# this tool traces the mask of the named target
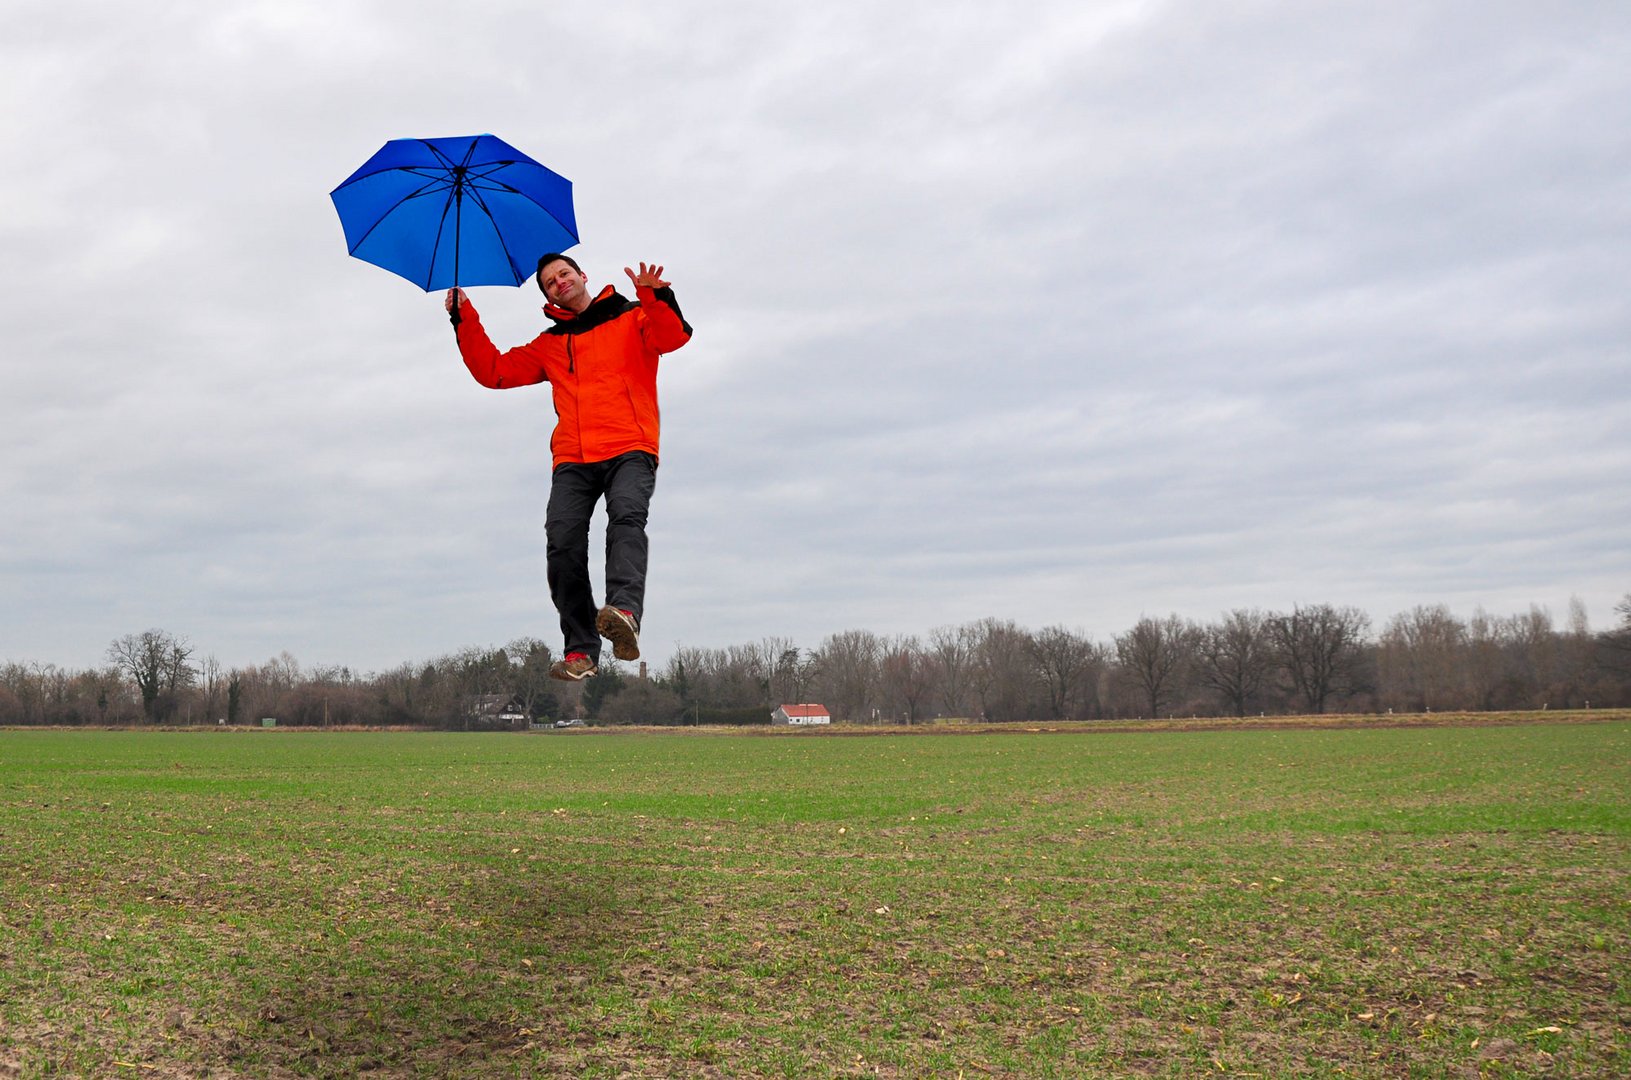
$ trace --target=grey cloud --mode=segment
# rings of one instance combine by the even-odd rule
[[[853,626],[900,634],[989,615],[1115,633],[1143,613],[1326,601],[1361,605],[1379,619],[1416,602],[1512,611],[1582,595],[1599,621],[1631,583],[1627,416],[1631,21],[1619,5],[1421,4],[1214,7],[1048,3],[1007,22],[977,4],[595,6],[564,15],[513,2],[468,4],[451,33],[443,6],[420,3],[157,5],[137,9],[31,5],[2,49],[8,146],[30,146],[30,168],[0,173],[1,308],[12,330],[0,368],[0,500],[17,509],[0,538],[0,657],[91,664],[115,635],[162,624],[236,664],[276,654],[370,668],[554,628],[541,577],[548,393],[481,391],[461,370],[438,299],[346,256],[326,192],[389,137],[493,130],[574,179],[591,275],[614,282],[638,258],[666,261],[698,338],[663,363],[665,449],[654,516],[648,651],[790,634],[806,645]],[[475,297],[496,340],[519,343],[540,329],[537,292],[483,289]]]

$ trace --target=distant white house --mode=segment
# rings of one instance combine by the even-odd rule
[[[823,704],[782,704],[773,711],[771,719],[773,724],[797,725],[825,725],[831,723],[831,715]]]
[[[466,699],[467,714],[473,725],[484,727],[518,728],[527,726],[529,718],[519,699],[497,694],[473,695]]]

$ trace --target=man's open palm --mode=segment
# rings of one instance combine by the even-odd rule
[[[643,287],[658,288],[668,287],[670,283],[662,279],[663,267],[655,264],[648,266],[644,261],[639,264],[640,269],[638,274],[631,268],[625,266],[625,272],[637,289]]]

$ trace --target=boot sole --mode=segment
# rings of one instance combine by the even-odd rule
[[[614,657],[620,660],[631,661],[639,658],[638,635],[621,614],[611,607],[601,608],[595,624],[597,632],[612,643]]]

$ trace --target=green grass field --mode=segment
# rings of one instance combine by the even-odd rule
[[[0,1076],[940,1076],[1631,1076],[1631,715],[1603,722],[1441,727],[916,735],[594,733],[520,734],[0,731]]]

